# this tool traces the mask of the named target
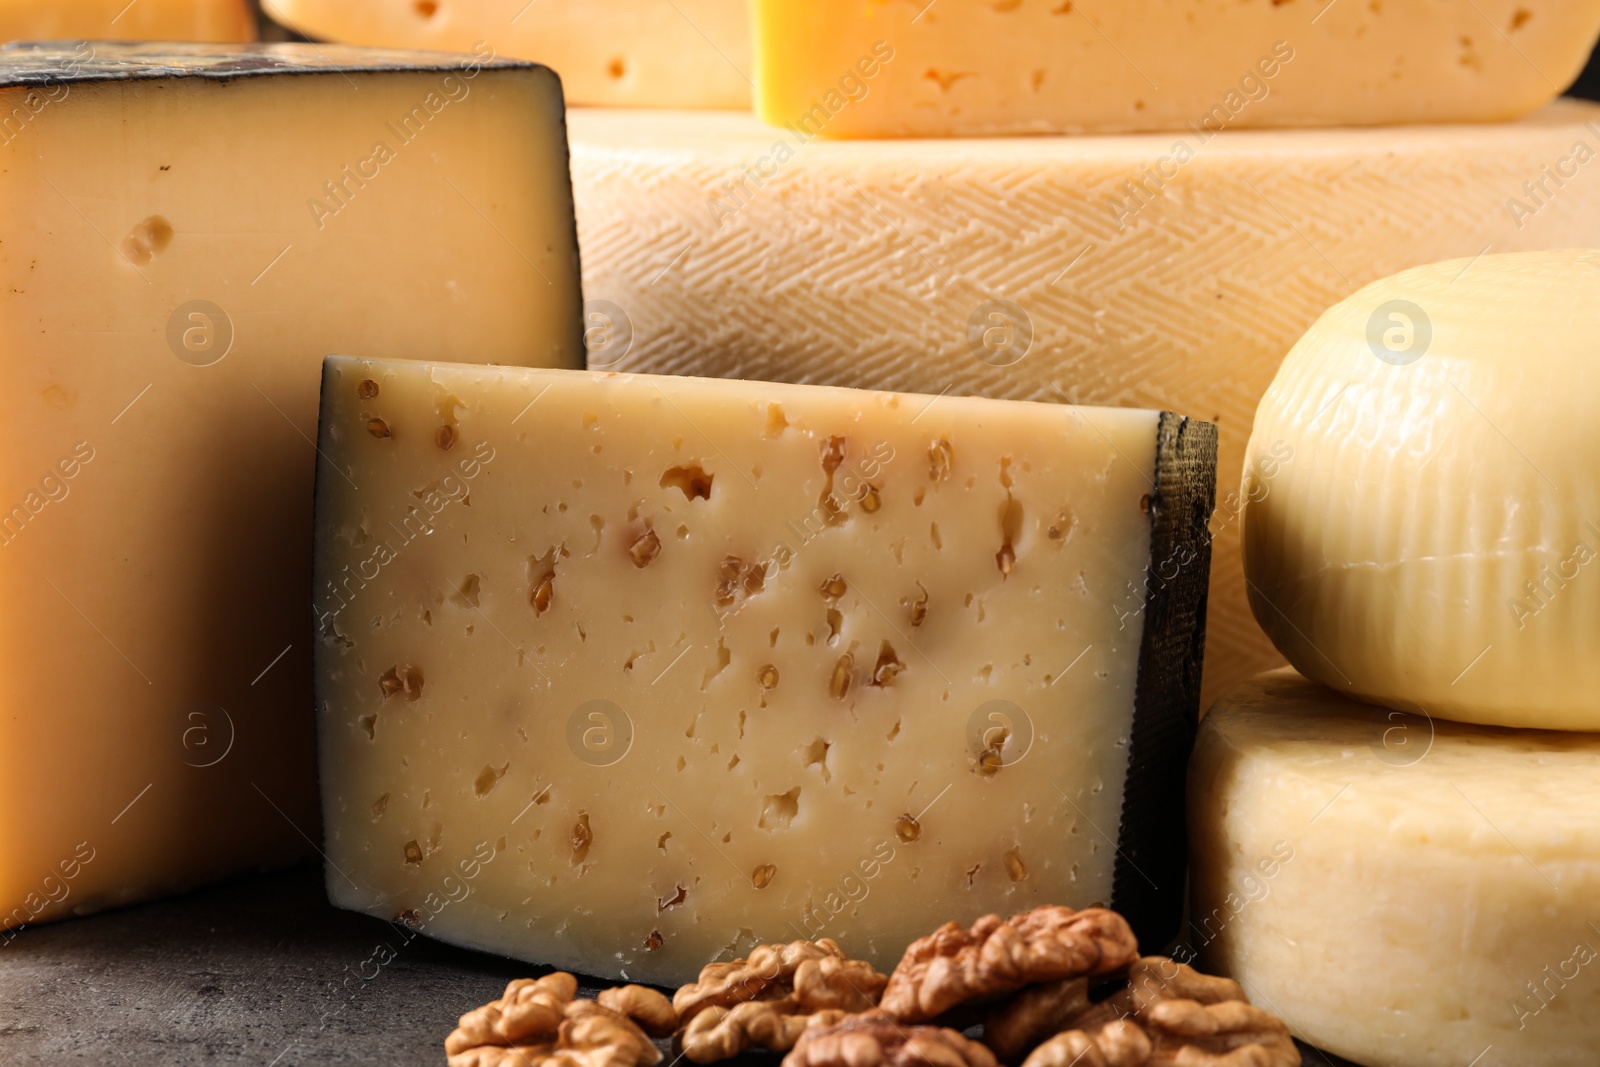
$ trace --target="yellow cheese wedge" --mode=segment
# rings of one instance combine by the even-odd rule
[[[1376,282],[1328,311],[1293,349],[1258,410],[1247,462],[1293,453],[1271,486],[1252,481],[1245,491],[1244,560],[1251,604],[1265,631],[1302,674],[1371,701],[1464,721],[1550,729],[1600,730],[1600,377],[1600,251],[1486,255],[1419,268]]]
[[[266,12],[283,25],[312,37],[360,45],[466,51],[482,46],[551,66],[561,77],[569,104],[664,108],[749,108],[751,99],[750,29],[745,0],[444,0],[262,0]]]
[[[1239,980],[1255,1003],[1285,1018],[1298,1038],[1358,1063],[1412,1067],[1589,1067],[1600,1044],[1600,824],[1595,818],[1600,739],[1588,734],[1509,730],[1428,720],[1352,701],[1286,670],[1262,676],[1224,695],[1202,723],[1190,775],[1193,907],[1182,958],[1195,951],[1206,964]]]
[[[0,252],[0,355],[8,398],[0,441],[0,927],[16,927],[308,856],[317,834],[307,605],[317,383],[328,350],[570,365],[582,359],[576,253],[558,82],[549,71],[511,62],[296,46],[119,45],[102,43],[0,50],[0,201],[7,216]]]
[[[1580,74],[1600,32],[1600,3],[1595,0],[1431,0],[1425,3],[1241,2],[1234,0],[826,0],[753,0],[758,113],[773,126],[802,125],[828,137],[926,137],[1326,126],[1506,120],[1527,114],[1559,95]]]
[[[253,42],[257,34],[256,17],[247,0],[117,0],[0,0],[0,41],[89,39],[100,40],[163,40],[187,42]]]
[[[1031,138],[970,144],[930,141],[838,144],[775,132],[744,116],[579,110],[569,116],[587,295],[612,305],[589,324],[607,347],[594,364],[645,372],[699,374],[994,397],[1166,408],[1206,417],[1221,427],[1222,469],[1205,682],[1208,695],[1283,662],[1250,616],[1237,546],[1242,500],[1237,493],[1252,416],[1284,355],[1324,310],[1368,282],[1414,265],[1478,253],[1600,244],[1600,106],[1566,100],[1515,124],[1346,131],[1247,131],[1202,143],[1191,137]]]
[[[1115,903],[1150,945],[1176,934],[1184,879],[1182,783],[1196,709],[1214,437],[1209,425],[1158,413],[683,378],[333,359],[325,367],[317,508],[317,674],[328,887],[332,900],[453,942],[591,974],[679,984],[713,959],[763,941],[828,936],[887,971],[919,930],[1044,903]]]

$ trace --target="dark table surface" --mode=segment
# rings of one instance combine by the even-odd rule
[[[526,964],[446,946],[375,919],[334,909],[325,901],[319,871],[305,870],[233,884],[162,902],[27,930],[0,948],[0,1065],[80,1064],[180,1067],[217,1064],[263,1067],[325,1067],[347,1064],[442,1067],[442,1042],[460,1014],[497,997],[510,979],[538,973]],[[1348,1067],[1344,1062],[1306,1049],[1307,1067]],[[742,1067],[777,1067],[777,1056],[751,1056]]]

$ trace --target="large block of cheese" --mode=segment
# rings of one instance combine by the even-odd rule
[[[856,0],[753,0],[757,112],[773,126],[796,125],[828,137],[921,137],[1182,130],[1199,133],[1246,127],[1355,126],[1424,122],[1496,121],[1520,117],[1547,103],[1577,79],[1600,33],[1600,4],[1593,0],[1450,0],[1422,3],[1240,3],[1234,0],[1124,0],[1095,4],[1040,0],[950,0],[899,4]]]
[[[1197,413],[1221,428],[1221,494],[1205,687],[1209,695],[1282,661],[1251,618],[1238,551],[1239,481],[1254,411],[1286,352],[1326,308],[1375,279],[1415,265],[1483,252],[1600,245],[1600,106],[1564,101],[1515,124],[1355,131],[1243,132],[1201,142],[1192,136],[991,140],[981,146],[933,141],[834,144],[769,130],[747,117],[579,111],[570,116],[586,294],[615,306],[591,324],[609,345],[597,360],[618,369],[715,375],[917,391],[1164,408]]]
[[[1240,981],[1253,1001],[1284,1017],[1297,1037],[1358,1063],[1398,1067],[1589,1067],[1600,1044],[1600,916],[1600,823],[1595,820],[1600,742],[1594,735],[1487,728],[1434,721],[1356,702],[1284,669],[1231,690],[1206,714],[1189,777],[1194,897],[1187,941],[1208,964]]]
[[[170,40],[191,42],[246,42],[256,40],[256,17],[247,0],[49,0],[0,0],[0,41],[23,40]]]
[[[1262,402],[1247,455],[1252,466],[1289,451],[1296,456],[1269,490],[1251,494],[1242,520],[1245,570],[1252,607],[1263,628],[1302,674],[1375,703],[1471,722],[1552,729],[1600,730],[1600,376],[1600,251],[1575,250],[1480,257],[1420,267],[1374,283],[1326,312],[1291,351]]]
[[[318,709],[329,892],[336,904],[408,923],[445,940],[583,972],[676,984],[757,942],[828,936],[887,971],[919,930],[1044,903],[1115,902],[1151,945],[1175,933],[1184,876],[1181,782],[1197,706],[1214,439],[1209,425],[1156,413],[697,379],[334,359],[325,366],[317,508]]]
[[[569,100],[573,104],[663,108],[749,108],[752,76],[749,17],[745,0],[520,0],[416,0],[263,0],[263,8],[279,23],[313,37],[353,44],[468,52],[481,46],[549,65],[560,74]]]
[[[0,158],[0,356],[8,397],[0,445],[0,928],[91,909],[305,856],[317,834],[307,604],[318,367],[329,350],[566,365],[580,360],[580,303],[559,86],[551,72],[516,63],[289,46],[228,49],[98,44],[0,50]]]

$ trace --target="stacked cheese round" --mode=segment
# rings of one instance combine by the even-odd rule
[[[1219,484],[1238,484],[1254,409],[1291,345],[1327,308],[1367,282],[1422,263],[1495,251],[1600,245],[1600,176],[1588,176],[1600,115],[1598,106],[1563,100],[1515,123],[1319,131],[1194,132],[1108,137],[832,142],[817,122],[770,128],[748,115],[575,109],[568,118],[591,336],[615,340],[592,365],[617,369],[1175,410],[1219,424]],[[1205,678],[1208,698],[1282,661],[1251,618],[1237,549],[1241,496],[1219,491]],[[1580,175],[1557,186],[1544,168]]]
[[[751,99],[749,15],[744,0],[591,0],[537,3],[532,0],[388,0],[262,0],[262,7],[276,22],[313,38],[357,45],[510,56],[547,64],[560,75],[568,104],[666,108],[749,108]]]
[[[860,0],[753,0],[757,111],[778,126],[839,98],[850,101],[835,117],[831,137],[924,137],[1178,129],[1205,124],[1259,128],[1498,120],[1524,115],[1555,97],[1577,77],[1595,44],[1600,8],[1593,0],[1474,0],[1464,3],[1258,3],[1151,0],[1081,3],[962,0],[864,3]]]
[[[1246,475],[1243,560],[1252,608],[1279,649],[1304,675],[1376,703],[1470,722],[1539,728],[1600,730],[1600,384],[1600,251],[1491,255],[1415,269],[1375,283],[1328,311],[1292,350],[1257,412],[1248,471],[1271,461],[1277,472],[1272,481]]]
[[[1600,1038],[1600,736],[1515,730],[1433,721],[1358,703],[1285,670],[1264,675],[1227,693],[1203,722],[1189,780],[1194,909],[1190,936],[1207,963],[1241,982],[1253,1001],[1287,1018],[1299,1038],[1360,1063],[1400,1067],[1590,1067]]]
[[[189,0],[179,3],[133,3],[121,0],[0,0],[0,41],[121,40],[125,41],[246,42],[257,40],[256,17],[248,0]],[[19,136],[15,114],[7,136]]]

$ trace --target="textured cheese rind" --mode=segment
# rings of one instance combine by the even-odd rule
[[[1485,256],[1418,268],[1375,283],[1328,311],[1293,349],[1259,408],[1248,455],[1252,460],[1287,442],[1296,460],[1244,510],[1244,561],[1252,606],[1262,626],[1301,673],[1368,700],[1465,721],[1538,728],[1600,730],[1600,423],[1600,251]],[[1381,337],[1405,345],[1407,322],[1389,318],[1397,309],[1416,323],[1408,351],[1391,355]]]
[[[1053,902],[1084,905],[1110,896],[1140,650],[1158,414],[681,378],[476,368],[331,358],[325,372],[317,512],[318,698],[329,893],[338,905],[412,922],[444,940],[597,975],[675,983],[756,942],[826,935],[888,969],[910,939],[944,922]],[[847,522],[818,533],[824,444],[845,439],[837,491],[851,492],[847,474],[875,486],[880,508],[846,507]],[[586,764],[571,739],[595,699],[632,726],[631,748],[609,767]],[[994,777],[977,775],[968,730],[993,700],[1016,704],[1017,739]],[[770,562],[763,588],[720,617],[712,599],[726,558]],[[382,685],[410,667],[423,678],[414,702]],[[904,666],[888,686],[869,684],[884,648]],[[628,550],[653,528],[660,554],[638,568]],[[950,476],[936,482],[930,445],[948,440]],[[441,906],[466,864],[475,872],[466,898]],[[845,584],[832,621],[822,586],[837,574]],[[1016,561],[1008,577],[999,566],[1009,520]],[[572,845],[583,814],[592,839],[580,861]],[[709,480],[708,496],[684,491],[686,473]],[[435,434],[448,421],[459,443],[441,452]],[[897,829],[906,814],[921,818],[915,841]],[[553,566],[545,612],[532,597]],[[407,513],[434,511],[429,535]],[[833,690],[845,654],[848,691]]]
[[[319,72],[315,69],[224,81],[189,76],[0,89],[0,155],[0,362],[7,385],[7,414],[0,424],[0,928],[97,909],[305,858],[317,823],[306,598],[319,367],[329,349],[575,365],[581,358],[577,267],[558,83],[544,70]],[[307,202],[367,155],[382,137],[396,154],[318,225]],[[385,130],[434,92],[444,99],[449,77],[457,96],[406,144]]]
[[[1352,701],[1284,669],[1235,688],[1212,707],[1201,727],[1190,775],[1193,912],[1189,940],[1208,964],[1240,981],[1253,1000],[1286,1018],[1298,1038],[1356,1062],[1407,1067],[1575,1067],[1590,1064],[1600,1040],[1600,939],[1593,905],[1600,888],[1600,826],[1594,818],[1600,739],[1584,734],[1511,730],[1427,721]]]
[[[1557,96],[1581,71],[1600,31],[1600,4],[1590,0],[1453,0],[1423,3],[1241,3],[1236,0],[1128,0],[1094,5],[1045,0],[942,0],[938,3],[864,3],[859,0],[753,0],[757,110],[772,125],[816,121],[829,138],[925,137],[1178,130],[1210,124],[1218,129],[1508,120],[1529,113]]]
[[[589,0],[530,4],[525,0],[451,0],[433,5],[367,0],[263,0],[267,13],[282,25],[312,37],[347,44],[467,52],[484,48],[547,64],[559,72],[570,103],[619,107],[748,109],[751,98],[750,29],[745,0]]]
[[[310,44],[295,42],[243,43],[229,49],[213,44],[163,40],[154,42],[49,40],[11,42],[0,49],[0,85],[54,85],[111,80],[158,80],[176,77],[204,77],[223,80],[248,77],[319,73],[348,73],[436,71],[461,74],[532,66],[525,62],[498,58],[483,49],[469,56],[413,51]]]
[[[140,0],[136,3],[117,0],[0,0],[0,41],[31,40],[146,40],[212,42],[242,42],[255,40],[257,33],[256,17],[247,0]]]
[[[1174,136],[993,140],[974,146],[936,141],[807,143],[778,168],[772,147],[786,136],[741,117],[574,110],[570,118],[586,295],[620,306],[632,325],[631,348],[613,365],[623,370],[710,375],[1038,400],[1072,399],[1081,403],[1166,408],[1219,423],[1221,480],[1205,677],[1206,698],[1282,661],[1250,615],[1240,566],[1237,486],[1255,407],[1289,348],[1326,309],[1368,282],[1414,265],[1478,253],[1600,244],[1600,162],[1590,162],[1539,207],[1521,187],[1564,160],[1580,141],[1600,153],[1600,107],[1565,100],[1515,124],[1226,134],[1201,148],[1172,184],[1120,228],[1105,201],[1172,150]],[[975,359],[966,330],[977,306],[996,296],[1021,305],[1034,323],[1035,347],[1017,364],[999,369]],[[763,159],[770,174],[733,213],[713,216],[712,205],[736,206],[726,187]]]

